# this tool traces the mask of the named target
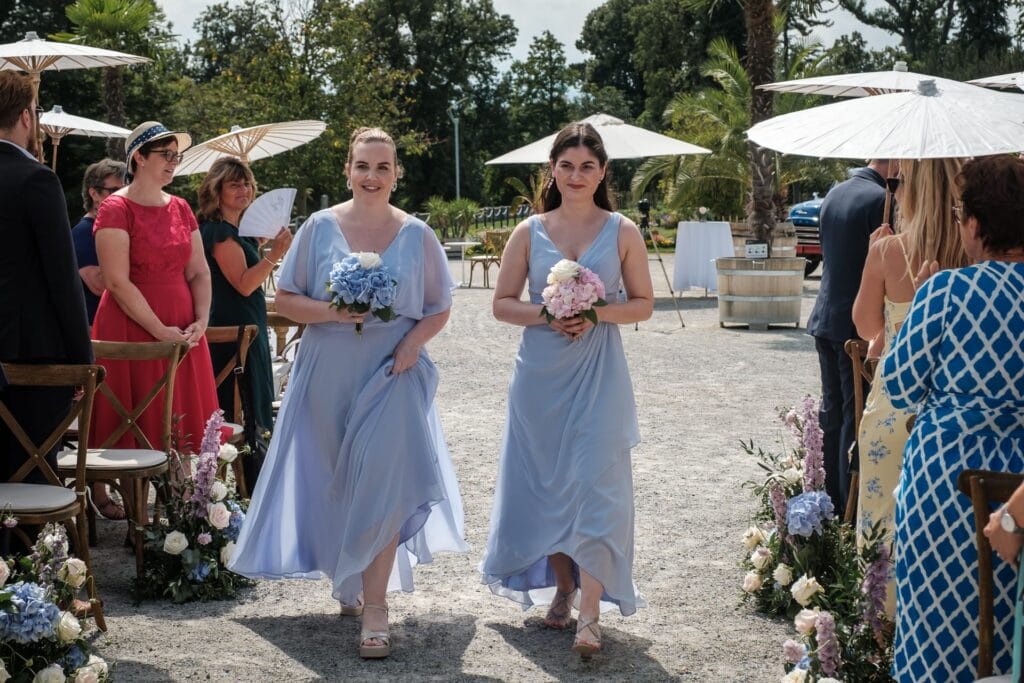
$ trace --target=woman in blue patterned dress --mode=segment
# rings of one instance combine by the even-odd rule
[[[907,318],[882,366],[882,379],[895,407],[921,406],[906,449],[897,500],[897,614],[893,674],[899,683],[973,682],[978,645],[977,558],[970,501],[956,490],[957,476],[965,469],[1024,472],[1024,231],[1019,220],[1024,211],[1024,162],[1010,157],[988,157],[966,163],[958,179],[962,199],[954,206],[964,247],[974,265],[933,274],[918,291]],[[1010,671],[1013,611],[1011,567],[1003,565],[996,573],[994,660],[995,672]]]
[[[330,578],[343,614],[362,613],[359,654],[376,659],[390,654],[386,591],[398,589],[413,591],[412,567],[429,562],[437,551],[464,551],[462,504],[434,402],[438,376],[424,345],[441,330],[448,320],[452,285],[445,254],[431,228],[388,203],[400,173],[394,141],[381,129],[358,129],[351,138],[346,172],[353,199],[313,214],[300,229],[281,269],[276,304],[282,314],[306,327],[260,478],[229,569],[253,578]],[[332,266],[354,252],[377,252],[399,284],[393,309],[398,316],[389,322],[329,307],[326,286]],[[362,335],[355,334],[355,323],[363,323]]]
[[[636,225],[612,210],[607,177],[607,154],[594,127],[576,122],[557,134],[550,155],[551,180],[544,193],[544,213],[518,224],[505,248],[492,306],[497,320],[525,327],[509,390],[509,408],[489,537],[480,571],[493,592],[525,605],[551,604],[544,623],[560,630],[571,625],[571,610],[577,596],[580,616],[573,649],[585,657],[600,649],[599,611],[616,606],[626,616],[645,604],[632,582],[633,536],[633,501],[630,450],[639,440],[635,404],[618,325],[649,319],[654,306],[646,247]],[[611,300],[622,282],[629,300],[597,308],[598,325],[580,317],[548,322],[541,315],[541,294],[552,266],[564,258],[576,261],[599,275]],[[529,290],[529,301],[520,300],[525,284]]]

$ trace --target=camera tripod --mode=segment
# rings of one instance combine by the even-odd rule
[[[637,207],[641,215],[641,218],[639,227],[643,237],[650,237],[657,259],[660,265],[673,301],[678,318],[682,328],[686,328],[683,320],[676,295],[674,291],[658,246],[658,242],[651,233],[649,220],[650,210],[650,202],[645,198],[639,201]],[[678,250],[679,246],[677,241],[676,247]],[[638,330],[638,323],[634,328]]]

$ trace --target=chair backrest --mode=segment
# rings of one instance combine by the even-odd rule
[[[298,323],[275,311],[268,311],[267,316],[267,326],[274,332],[276,340],[275,351],[275,356],[280,357],[284,350],[285,345],[289,342],[288,335],[289,330],[293,328],[297,328],[292,340],[300,338],[306,325]]]
[[[511,230],[486,230],[481,233],[483,245],[487,253],[500,257],[502,254],[511,234]]]
[[[978,663],[976,679],[992,675],[994,619],[994,593],[992,549],[983,531],[995,506],[1006,502],[1024,480],[1024,475],[1020,474],[982,470],[963,470],[958,477],[957,484],[960,491],[971,499],[975,519],[976,543],[978,554],[979,618],[978,626],[979,636]]]
[[[871,384],[873,380],[878,360],[873,358],[867,358],[868,342],[861,339],[850,339],[845,342],[844,349],[851,359],[854,377],[861,380],[854,383],[855,405],[855,433],[859,433],[859,426],[862,418],[865,399],[865,388]]]
[[[259,328],[256,324],[245,325],[240,336],[238,326],[220,326],[207,328],[206,335],[208,343],[213,344],[229,343],[234,345],[234,352],[222,369],[214,368],[216,386],[220,387],[226,379],[234,373],[236,368],[244,368],[249,347],[259,333]],[[235,421],[240,421],[241,409],[240,389],[237,380],[234,385],[233,406],[233,413]]]
[[[174,385],[178,365],[188,350],[187,342],[114,342],[93,340],[93,349],[97,362],[108,361],[166,361],[165,371],[144,397],[132,406],[125,406],[106,383],[100,386],[100,393],[108,400],[121,421],[117,428],[100,444],[100,448],[109,448],[130,430],[141,448],[170,452]],[[161,443],[158,448],[151,443],[138,424],[138,419],[162,390],[163,394],[161,418]]]
[[[77,491],[84,496],[85,484],[85,469],[89,427],[96,388],[102,383],[105,371],[100,365],[34,365],[2,363],[2,369],[9,386],[38,387],[66,387],[74,391],[80,388],[81,396],[73,402],[69,412],[45,439],[37,444],[32,441],[4,402],[6,392],[0,392],[0,418],[5,423],[29,457],[11,478],[10,482],[20,482],[34,470],[38,469],[49,483],[63,487],[62,481],[44,457],[62,440],[69,426],[77,419],[79,423],[78,452],[75,483]],[[5,452],[0,457],[9,457]]]

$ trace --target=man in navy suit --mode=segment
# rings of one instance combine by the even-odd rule
[[[885,181],[889,171],[889,160],[870,160],[869,166],[853,171],[848,179],[832,188],[822,203],[819,216],[823,271],[818,297],[808,323],[808,333],[815,337],[821,373],[822,395],[819,417],[824,436],[824,460],[826,472],[826,488],[840,516],[845,506],[849,485],[849,470],[848,452],[856,437],[854,430],[855,408],[853,367],[844,349],[845,341],[858,337],[852,318],[852,306],[859,288],[871,234],[882,224],[885,199]]]
[[[93,359],[86,317],[85,304],[74,254],[64,194],[56,175],[29,152],[35,148],[38,111],[31,81],[27,76],[13,71],[0,71],[0,245],[0,358],[2,362],[36,364],[87,364]],[[36,444],[43,440],[70,411],[73,390],[66,388],[8,386],[0,390],[0,398]],[[28,457],[5,423],[0,419],[0,481],[8,481]],[[41,482],[41,473],[36,469],[28,480]],[[55,452],[48,455],[52,466],[56,467]]]

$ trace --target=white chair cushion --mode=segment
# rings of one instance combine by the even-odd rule
[[[986,677],[982,679],[977,679],[975,683],[1012,683],[1012,675],[1001,675],[997,676]]]
[[[225,422],[224,425],[226,427],[230,427],[232,431],[231,432],[231,438],[237,437],[243,433],[244,429],[242,425],[234,423],[229,422]]]
[[[76,495],[73,490],[53,485],[21,483],[0,483],[0,508],[9,508],[15,512],[44,512],[52,510],[58,510],[76,502]]]
[[[141,468],[147,468],[160,465],[167,461],[167,456],[164,452],[147,449],[88,449],[86,465],[91,470]],[[77,453],[73,451],[64,451],[58,455],[58,466],[67,470],[77,466]]]

